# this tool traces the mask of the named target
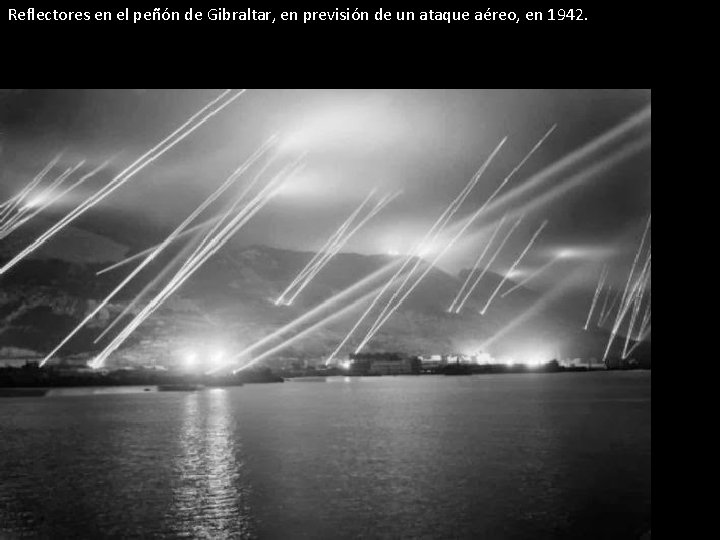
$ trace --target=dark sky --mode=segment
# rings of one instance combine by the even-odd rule
[[[454,272],[473,263],[494,223],[502,214],[526,212],[524,220],[494,267],[499,271],[506,270],[544,218],[550,223],[519,269],[527,275],[563,249],[578,257],[577,264],[591,262],[584,286],[593,286],[602,263],[608,263],[615,280],[623,279],[650,209],[650,90],[251,90],[100,204],[97,213],[110,208],[167,229],[177,224],[271,133],[279,132],[288,155],[304,149],[309,152],[304,175],[257,215],[236,241],[297,249],[317,249],[374,186],[382,192],[401,188],[404,194],[352,239],[345,250],[369,253],[403,252],[416,241],[472,176],[502,137],[510,137],[457,216],[465,216],[477,208],[542,135],[556,122],[557,129],[503,190],[512,193],[467,233],[439,265]],[[113,155],[116,169],[130,163],[218,94],[219,90],[4,90],[0,95],[0,146],[2,165],[0,196],[3,200],[24,185],[57,151],[64,150],[63,163],[86,157],[89,167]],[[574,268],[571,259],[534,281],[538,288],[546,287]],[[628,125],[596,147],[591,142],[624,122]]]

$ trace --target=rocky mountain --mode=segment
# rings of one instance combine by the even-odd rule
[[[275,306],[273,302],[313,254],[262,246],[243,247],[228,245],[196,273],[152,318],[145,322],[113,357],[116,362],[181,361],[189,352],[224,355],[242,350],[391,262],[391,257],[343,253],[336,256],[290,306]],[[583,320],[574,310],[555,305],[544,306],[542,296],[523,288],[505,298],[497,298],[484,317],[477,313],[501,278],[494,274],[487,274],[460,315],[445,312],[464,279],[434,268],[368,345],[366,351],[399,351],[416,354],[475,353],[481,348],[493,356],[521,360],[601,356],[608,337],[604,330],[582,331]],[[47,247],[0,278],[0,351],[25,351],[41,354],[50,350],[127,274],[130,266],[97,276],[96,271],[123,257],[130,248],[104,235],[73,227],[49,243]],[[322,310],[317,319],[310,320],[253,352],[258,354],[285,341],[325,316],[332,319],[275,353],[287,357],[323,357],[333,350],[356,320],[367,303],[341,316],[336,315],[358,295]],[[96,337],[170,260],[172,252],[149,267],[61,350],[64,355],[98,352],[117,331],[110,331],[107,338],[94,344]],[[0,259],[7,260],[23,243],[19,235],[0,247]],[[346,354],[360,340],[371,318],[348,343]]]

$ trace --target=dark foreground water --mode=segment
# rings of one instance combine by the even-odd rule
[[[650,528],[651,380],[649,371],[519,375],[386,377],[256,385],[191,393],[153,393],[0,399],[0,538],[30,537],[61,538],[438,538],[539,539],[637,538]]]

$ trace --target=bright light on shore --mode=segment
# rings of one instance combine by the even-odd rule
[[[539,366],[545,363],[545,360],[538,356],[534,356],[536,357],[530,357],[524,360],[524,363],[529,366]]]
[[[350,360],[344,360],[339,363],[339,365],[340,367],[345,370],[349,370],[352,365],[352,361]]]

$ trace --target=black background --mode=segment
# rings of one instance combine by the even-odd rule
[[[618,88],[649,88],[653,49],[652,33],[654,13],[637,2],[619,6],[601,5],[590,7],[550,4],[521,6],[510,3],[489,6],[493,10],[515,11],[580,8],[588,21],[499,22],[374,22],[372,14],[379,9],[398,11],[404,8],[380,5],[359,7],[370,14],[370,22],[252,23],[196,21],[162,22],[8,22],[8,8],[27,10],[20,6],[4,6],[0,23],[4,70],[16,87],[126,87],[141,79],[144,87],[226,87],[231,80],[241,86],[270,87],[373,87]],[[33,6],[37,10],[90,11],[153,10],[126,6],[87,8],[55,5],[51,7]],[[485,12],[489,5],[453,8],[443,3],[425,8],[405,8],[418,13],[425,10]],[[346,9],[353,6],[297,6],[255,9],[275,12]],[[219,6],[196,6],[192,8],[203,12]],[[225,9],[238,11],[246,8],[240,5]],[[189,7],[169,8],[184,13]]]

